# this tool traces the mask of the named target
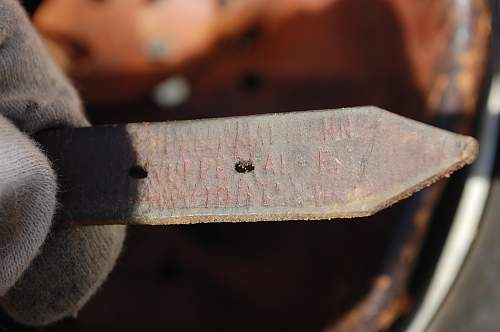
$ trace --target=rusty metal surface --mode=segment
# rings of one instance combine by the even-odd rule
[[[313,220],[370,216],[473,161],[477,152],[477,142],[472,138],[459,135],[413,121],[374,107],[362,107],[333,110],[159,123],[150,123],[51,131],[41,141],[49,151],[61,174],[64,219],[90,224],[173,224],[227,221]]]

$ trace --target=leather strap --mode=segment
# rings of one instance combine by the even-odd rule
[[[314,220],[368,216],[395,203],[473,161],[478,151],[478,144],[474,139],[410,120],[375,107],[360,107],[343,109],[171,122],[99,126],[89,128],[52,130],[40,136],[39,140],[47,150],[59,174],[60,184],[61,217],[69,221],[85,224],[180,224],[206,222],[224,222]]]

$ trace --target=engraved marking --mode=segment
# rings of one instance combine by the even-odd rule
[[[244,182],[241,178],[239,182],[238,182],[236,198],[236,205],[237,207],[241,207],[245,206],[248,207],[251,205],[252,197],[252,193],[249,184]],[[242,198],[244,201],[243,203],[241,200]],[[246,205],[242,205],[242,203],[244,204]]]
[[[186,159],[183,162],[183,172],[184,182],[188,181],[187,180],[189,169],[189,167],[190,161]]]
[[[222,167],[222,161],[218,156],[217,159],[215,161],[216,179],[225,179],[225,177],[223,171],[224,171]]]
[[[270,202],[271,198],[270,196],[266,195],[265,188],[262,188],[262,196],[261,205],[265,207],[270,206]]]
[[[326,142],[327,141],[329,136],[328,133],[329,128],[327,118],[323,118],[322,121],[323,136],[323,140]]]
[[[267,207],[268,206],[275,205],[279,204],[275,201],[275,199],[279,193],[279,183],[277,182],[272,182],[267,186],[261,185],[262,188],[261,193],[262,193],[261,200],[261,206]],[[274,204],[271,203],[274,201]]]
[[[268,124],[269,136],[269,144],[272,145],[273,143],[273,134],[272,125],[270,124]]]
[[[320,174],[322,173],[323,165],[323,160],[322,155],[323,157],[323,153],[320,149],[320,151],[318,151],[318,173]]]
[[[174,164],[170,162],[168,163],[167,164],[167,172],[168,180],[171,182],[175,182],[176,179],[178,175],[178,162]]]
[[[365,177],[366,173],[366,170],[368,163],[369,160],[373,151],[375,139],[375,136],[373,136],[371,140],[368,148],[367,151],[362,157],[360,161],[360,177]]]
[[[345,129],[341,132],[343,132],[343,137],[344,139],[348,139],[352,138],[352,125],[350,116],[347,115],[341,119],[345,120],[343,121],[344,125],[343,128]]]
[[[227,123],[225,123],[223,128],[222,128],[219,133],[219,130],[216,131],[217,143],[218,141],[217,150],[217,155],[221,155],[224,154],[224,149],[225,147],[229,149],[230,132]]]
[[[261,124],[259,123],[257,126],[257,135],[258,143],[260,143],[260,146],[264,146],[264,142],[263,131]]]
[[[239,143],[239,121],[236,121],[236,130],[234,144],[234,149],[233,156],[237,159],[239,159],[239,154],[238,149]]]
[[[210,190],[208,186],[205,186],[205,195],[206,193],[205,200],[205,208],[209,208],[209,202],[210,194]]]
[[[344,164],[337,158],[334,158],[334,161],[341,166],[345,168]]]
[[[246,148],[247,151],[251,151],[252,149],[252,137],[249,124],[248,123],[244,123],[244,132],[243,147]]]
[[[380,125],[380,120],[378,117],[377,120],[374,124],[371,129],[371,137],[369,146],[365,153],[362,156],[360,162],[360,178],[362,178],[366,176],[366,169],[369,161],[373,152],[374,147],[378,130]]]
[[[328,174],[332,175],[337,174],[337,162],[334,162],[336,158],[333,157],[333,152],[326,150],[319,150],[318,153],[318,173],[321,174]]]
[[[197,207],[195,203],[195,197],[198,190],[198,184],[196,183],[192,186],[182,186],[180,187],[176,184],[173,185],[173,188],[170,188],[171,192],[171,199],[174,207],[181,208],[185,208],[187,209]]]
[[[200,180],[204,180],[206,173],[206,172],[208,169],[208,163],[207,159],[203,158],[202,157],[199,161],[199,178]]]
[[[349,117],[342,117],[338,118],[331,116],[333,117],[324,118],[322,122],[323,122],[322,129],[323,127],[323,139],[325,142],[331,140],[337,141],[339,140],[350,139],[352,135],[351,121]]]
[[[285,175],[285,166],[284,155],[282,151],[280,154],[280,169],[281,175]]]
[[[302,206],[302,191],[297,189],[297,185],[291,176],[288,176],[290,185],[293,192],[293,196],[292,194],[289,199],[292,201],[288,202],[288,205],[293,206]]]
[[[240,195],[241,185],[242,179],[240,178],[237,185],[236,192],[236,207],[240,207]]]
[[[323,185],[321,184],[317,185],[314,185],[314,194],[313,192],[315,204],[318,207],[322,205],[323,200],[324,196],[323,189]]]
[[[223,155],[223,143],[219,141],[217,151],[217,156],[219,157]]]
[[[217,188],[216,193],[216,207],[221,207],[221,190],[224,195],[225,193],[225,200],[224,207],[227,207],[229,204],[231,199],[230,195],[230,191],[228,187],[226,186],[221,187]]]
[[[247,191],[246,194],[246,206],[249,207],[251,206],[252,200],[252,192],[250,188],[250,186],[248,183],[246,186]]]
[[[276,174],[274,168],[274,164],[273,162],[271,153],[268,153],[264,166],[264,173],[267,174],[268,174],[271,169],[272,172],[274,176]]]
[[[289,135],[290,131],[289,126],[289,122],[286,122],[286,137],[285,139],[288,146],[290,143],[290,137]]]

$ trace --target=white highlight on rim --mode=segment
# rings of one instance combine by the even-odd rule
[[[405,332],[423,332],[427,329],[443,303],[457,277],[475,238],[486,203],[491,185],[491,179],[494,165],[498,134],[498,122],[500,114],[500,75],[495,75],[490,88],[486,110],[481,120],[479,134],[480,152],[477,160],[472,166],[468,177],[449,233],[428,288],[418,309]]]

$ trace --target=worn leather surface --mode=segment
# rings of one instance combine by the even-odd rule
[[[63,129],[51,131],[40,137],[40,142],[51,157],[59,175],[59,184],[64,189],[59,196],[62,216],[68,222],[106,224],[180,224],[226,222],[321,220],[370,216],[430,185],[474,160],[479,149],[474,138],[459,135],[404,118],[375,107],[360,107],[342,109],[157,123],[99,126],[83,129]]]

